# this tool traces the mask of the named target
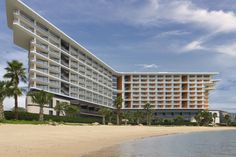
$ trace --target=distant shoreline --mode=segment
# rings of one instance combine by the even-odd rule
[[[150,127],[144,126],[72,126],[62,125],[58,126],[42,125],[14,125],[4,124],[0,126],[0,155],[6,157],[10,157],[14,156],[21,157],[54,157],[52,156],[61,157],[76,157],[96,151],[100,150],[104,148],[130,141],[143,138],[150,137],[164,136],[174,134],[211,131],[236,130],[236,128],[230,127],[204,127],[176,126],[172,127],[154,126]]]

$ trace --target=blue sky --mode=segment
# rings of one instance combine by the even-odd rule
[[[206,71],[221,72],[217,78],[221,79],[216,88],[210,95],[211,108],[236,111],[236,10],[236,1],[228,0],[199,0],[187,1],[183,0],[179,1],[159,0],[119,0],[115,1],[107,0],[49,0],[45,1],[35,0],[22,0],[24,2],[67,34],[80,43],[105,62],[118,71]],[[5,61],[13,59],[19,59],[27,65],[27,51],[21,49],[14,45],[12,37],[12,31],[7,28],[5,10],[5,1],[0,1],[0,49],[1,53],[0,68],[0,79],[4,73]],[[14,102],[10,99],[6,99],[6,108],[9,109]],[[24,96],[20,100],[22,106],[24,103]]]

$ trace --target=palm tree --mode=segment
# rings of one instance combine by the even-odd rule
[[[63,117],[65,114],[65,110],[66,106],[70,105],[66,102],[60,102],[57,104],[56,105],[54,108],[54,109],[58,114],[58,116],[62,115]]]
[[[213,116],[212,114],[214,121],[214,125],[216,125],[216,123],[217,113],[213,113]]]
[[[143,112],[141,110],[137,110],[134,114],[134,118],[136,119],[136,123],[139,124],[140,124],[140,120],[143,116]]]
[[[0,81],[0,121],[1,121],[5,120],[4,112],[4,108],[3,103],[4,99],[9,96],[9,91],[8,87],[9,83],[8,81]]]
[[[135,118],[134,113],[135,112],[130,111],[126,111],[124,112],[123,113],[123,118],[124,118],[123,120],[125,123],[126,126],[129,121],[129,123],[133,123]]]
[[[98,112],[102,115],[103,121],[102,119],[103,125],[105,125],[106,119],[106,118],[108,115],[110,111],[107,109],[109,108],[101,107]]]
[[[9,78],[12,85],[11,91],[11,95],[13,95],[15,100],[15,119],[18,119],[18,96],[22,95],[22,91],[19,87],[20,80],[21,81],[25,83],[26,83],[27,79],[26,80],[26,75],[25,68],[24,68],[22,63],[16,60],[14,60],[10,62],[7,62],[8,66],[5,68],[6,72],[6,75],[5,73],[4,78]]]
[[[32,100],[32,102],[38,104],[40,109],[39,112],[39,121],[43,121],[44,120],[44,116],[43,109],[45,106],[45,105],[49,104],[53,97],[53,94],[46,92],[42,90],[40,91],[34,91],[29,93],[28,95],[31,96]]]
[[[144,106],[144,107],[146,114],[146,121],[147,125],[151,125],[151,121],[152,111],[151,109],[152,107],[150,103],[146,103]]]
[[[123,100],[121,96],[118,96],[115,100],[114,105],[115,103],[116,111],[117,121],[117,125],[120,125],[120,119],[122,104]]]
[[[66,114],[66,116],[73,117],[80,113],[80,108],[79,107],[74,105],[68,105],[70,104],[66,105],[64,110]]]
[[[108,115],[107,115],[109,119],[109,123],[111,123],[112,122],[113,112],[111,109],[107,109],[108,113]]]

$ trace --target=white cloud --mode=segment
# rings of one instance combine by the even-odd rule
[[[218,45],[215,49],[217,52],[225,54],[231,56],[236,57],[236,43],[231,43],[233,44],[227,44],[219,46]]]
[[[195,24],[199,27],[205,28],[210,30],[214,32],[235,32],[236,30],[236,15],[232,12],[226,12],[222,10],[216,10],[210,11],[206,9],[199,8],[192,3],[190,2],[174,2],[176,3],[172,3],[171,8],[169,9],[171,13],[169,14],[173,17],[166,17],[172,19],[178,22],[185,23],[191,23]]]
[[[190,51],[197,50],[201,50],[205,49],[201,44],[203,43],[200,41],[193,41],[191,42],[185,46],[184,45],[183,51]]]
[[[139,66],[145,69],[154,69],[158,68],[158,65],[154,64],[139,64],[136,66]]]
[[[154,38],[164,37],[175,36],[187,35],[191,33],[190,32],[178,30],[170,30],[172,31],[168,31],[157,34]]]
[[[123,22],[136,25],[139,24],[147,26],[150,26],[162,24],[164,22],[174,22],[186,24],[192,24],[193,26],[208,30],[215,32],[236,32],[236,16],[234,12],[228,12],[221,10],[208,10],[204,8],[200,8],[191,2],[187,1],[173,1],[149,0],[143,6],[138,8],[133,6],[135,1],[131,1],[127,6],[127,3],[122,4],[118,7],[109,3],[109,7],[113,7],[113,16],[117,17],[112,20],[119,20],[126,19]]]

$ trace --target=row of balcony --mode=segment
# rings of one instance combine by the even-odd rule
[[[74,58],[76,55],[77,60],[78,58],[78,54],[75,53],[79,53],[78,49],[74,48],[73,46],[69,47],[67,42],[62,40],[60,40],[60,37],[41,24],[32,20],[32,18],[26,14],[22,12],[16,11],[15,14],[15,22],[17,22],[31,32],[36,34],[42,38],[42,39],[46,40],[55,46],[59,48],[61,47],[62,50],[68,52],[69,50]],[[111,78],[112,73],[105,68],[100,65],[95,61],[88,57],[87,58],[83,52],[82,55],[80,55],[82,61],[92,67],[96,69],[94,70],[98,69],[99,72],[103,73],[106,77]],[[48,46],[44,45],[41,45],[46,49],[48,49]]]
[[[111,87],[111,80],[108,80],[105,78],[102,79],[102,76],[99,75],[99,81],[97,78],[96,79],[94,75],[92,75],[93,79],[94,79],[100,83],[105,84],[103,85]],[[48,61],[46,61],[42,59],[38,59],[37,61],[37,65],[38,64],[45,66],[45,69],[48,65]],[[63,62],[66,62],[62,60],[62,64],[65,65],[67,64]],[[86,72],[87,76],[88,76],[89,73]],[[56,67],[59,68],[59,66]],[[82,71],[81,69],[80,73]],[[91,71],[90,74],[92,74]],[[84,75],[86,74],[81,74]]]

